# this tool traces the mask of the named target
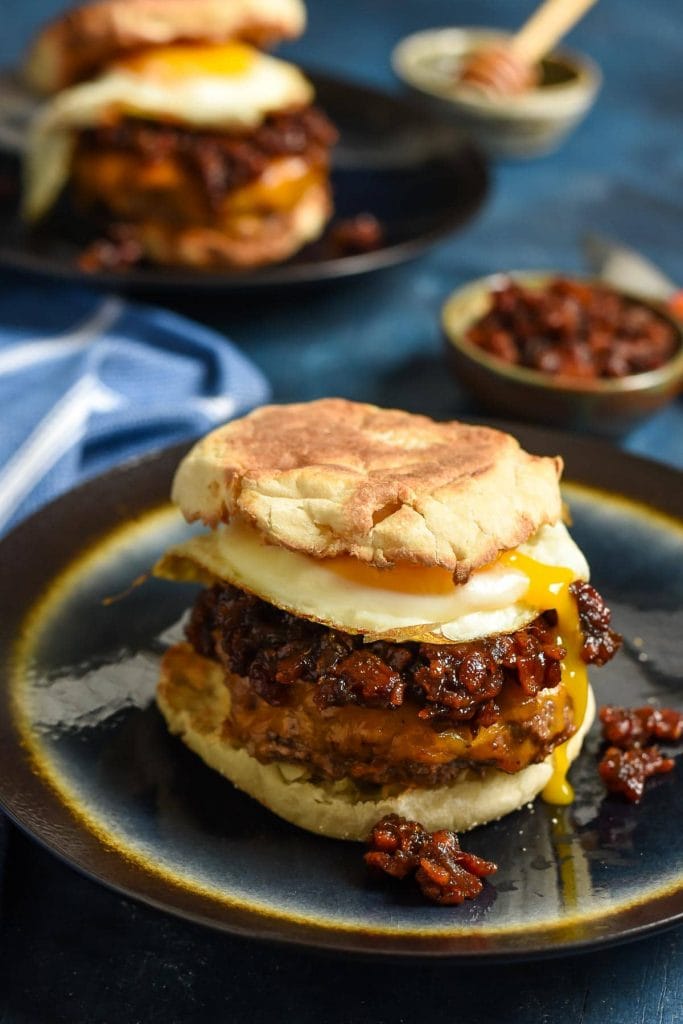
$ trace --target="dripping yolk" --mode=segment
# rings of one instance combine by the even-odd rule
[[[588,696],[588,679],[586,667],[581,657],[582,637],[577,606],[569,588],[577,576],[572,569],[544,564],[516,550],[501,554],[495,565],[522,573],[528,580],[528,588],[522,600],[540,613],[550,609],[556,610],[558,618],[556,643],[564,647],[567,653],[562,663],[562,680],[572,700],[575,724],[579,728],[585,716]],[[400,565],[390,569],[379,569],[345,556],[327,560],[326,567],[343,578],[366,587],[414,595],[445,595],[454,593],[455,586],[452,576],[447,570],[410,565]],[[553,752],[553,774],[542,794],[547,802],[560,805],[572,803],[573,791],[566,777],[569,767],[566,742]]]
[[[581,657],[582,637],[577,606],[569,588],[576,577],[571,569],[545,565],[519,552],[509,552],[500,557],[501,563],[520,570],[529,577],[529,588],[523,600],[541,611],[555,609],[558,616],[558,633],[556,642],[565,648],[568,653],[562,663],[562,680],[572,700],[574,711],[575,726],[580,727],[585,715],[588,697],[588,678],[586,666]],[[553,773],[543,792],[543,798],[549,803],[562,805],[572,803],[574,793],[566,777],[570,765],[565,742],[553,752]]]

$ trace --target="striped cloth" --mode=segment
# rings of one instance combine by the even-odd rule
[[[35,509],[86,478],[122,460],[202,432],[267,400],[270,391],[262,374],[230,342],[213,331],[167,311],[84,290],[7,274],[0,285],[0,535]]]

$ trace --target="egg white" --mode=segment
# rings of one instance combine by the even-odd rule
[[[469,580],[446,593],[413,593],[361,583],[339,575],[322,560],[264,543],[255,529],[237,520],[208,534],[198,535],[171,549],[155,568],[155,574],[171,578],[225,581],[236,585],[289,612],[352,633],[436,642],[461,642],[497,633],[514,631],[536,616],[539,610],[524,602],[530,578],[519,570],[498,565],[473,573]],[[545,564],[570,568],[577,578],[588,579],[588,564],[562,523],[542,527],[534,537],[517,550]]]
[[[40,109],[30,129],[25,158],[24,216],[29,220],[37,220],[52,206],[68,178],[75,132],[109,121],[119,113],[170,121],[193,127],[233,131],[255,129],[271,112],[309,104],[313,98],[312,86],[298,69],[292,65],[254,50],[247,67],[239,74],[166,75],[156,79],[132,68],[114,67],[95,79],[62,91]]]

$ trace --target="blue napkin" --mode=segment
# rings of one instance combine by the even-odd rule
[[[124,459],[200,433],[267,400],[270,389],[262,374],[228,340],[211,330],[165,310],[77,288],[7,274],[0,285],[0,535],[32,511],[83,480]]]
[[[38,507],[90,476],[122,460],[202,432],[265,401],[271,392],[264,376],[230,342],[212,330],[164,310],[81,289],[6,274],[0,284],[0,535]],[[0,815],[0,867],[4,861],[8,834],[5,820]]]

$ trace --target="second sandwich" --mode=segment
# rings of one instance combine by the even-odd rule
[[[314,88],[296,66],[262,53],[251,42],[298,35],[306,20],[301,0],[153,0],[97,0],[70,12],[43,31],[28,58],[27,75],[34,86],[54,93],[38,114],[31,128],[25,166],[24,216],[33,223],[46,216],[66,187],[73,210],[103,230],[125,239],[130,250],[153,262],[203,268],[221,266],[250,267],[281,261],[321,234],[332,212],[328,158],[337,133],[323,113],[313,106]]]

